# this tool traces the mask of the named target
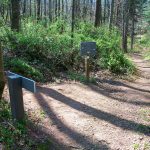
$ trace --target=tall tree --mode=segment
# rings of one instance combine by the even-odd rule
[[[103,22],[101,22],[102,18],[102,13],[101,0],[97,0],[96,3],[96,7],[95,20],[95,27],[101,26],[99,25]]]
[[[135,25],[135,13],[136,9],[135,4],[135,0],[131,0],[133,1],[130,1],[130,10],[131,24],[131,49],[133,49],[134,39]]]
[[[12,11],[11,15],[12,13],[11,20],[11,28],[14,32],[15,31],[19,32],[20,28],[20,0],[11,0]]]
[[[122,15],[123,13],[122,26],[122,47],[125,53],[126,52],[127,54],[128,46],[128,41],[127,43],[128,34],[129,20],[129,0],[124,0],[123,5],[123,11]]]
[[[24,17],[25,15],[26,17],[26,7],[27,1],[25,0],[23,2],[23,13],[22,11]]]
[[[52,21],[52,0],[49,0],[49,20]]]
[[[109,20],[109,28],[111,31],[113,21],[114,9],[114,0],[112,0],[111,3],[111,8]]]
[[[3,61],[3,56],[1,43],[0,41],[0,101],[2,98],[2,96],[5,84],[4,72]]]
[[[72,0],[72,17],[71,30],[71,38],[72,36],[71,44],[73,47],[73,42],[74,34],[75,20],[75,0]]]
[[[40,12],[41,4],[41,0],[37,0],[37,21],[41,20],[40,19]]]

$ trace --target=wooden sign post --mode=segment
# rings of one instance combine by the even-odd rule
[[[85,60],[85,74],[87,82],[89,82],[90,76],[90,57],[94,57],[96,54],[96,42],[82,42],[81,45],[81,51],[80,49],[81,56],[83,56]]]
[[[90,74],[90,66],[89,62],[90,64],[89,60],[89,56],[88,56],[86,57],[85,58],[85,74],[87,82],[89,82]]]
[[[14,73],[10,72],[6,72],[6,74],[8,78],[9,93],[10,97],[11,110],[13,118],[17,120],[18,121],[20,121],[24,119],[24,112],[23,95],[22,88],[24,88],[29,91],[35,93],[36,91],[35,81],[29,79]]]

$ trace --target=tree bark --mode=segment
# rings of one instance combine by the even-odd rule
[[[11,24],[11,28],[14,32],[15,31],[19,32],[20,28],[20,0],[11,0],[12,10]]]
[[[111,8],[109,20],[109,30],[113,29],[112,28],[113,19],[114,9],[114,0],[112,0],[111,3]]]
[[[52,21],[52,0],[49,0],[49,19],[51,23]]]
[[[40,19],[40,10],[41,0],[37,0],[37,21],[41,20]]]
[[[100,26],[102,17],[102,13],[101,15],[102,11],[101,4],[101,0],[97,0],[96,3],[96,8],[95,21],[95,27],[96,27]]]
[[[132,19],[132,24],[131,37],[131,50],[133,50],[134,41],[134,37],[135,25],[134,16]]]
[[[123,21],[122,28],[123,28],[122,31],[123,31],[122,34],[122,47],[125,53],[129,52],[128,51],[128,43],[127,39],[128,37],[128,33],[129,19],[129,12],[128,3],[129,5],[128,0],[125,0],[123,4],[123,18],[122,23]]]
[[[4,72],[3,61],[3,56],[1,42],[0,45],[0,101],[2,98],[2,96],[5,84]]]
[[[72,37],[71,44],[73,48],[73,43],[74,33],[75,19],[75,0],[72,0],[72,17],[71,30],[71,39]]]

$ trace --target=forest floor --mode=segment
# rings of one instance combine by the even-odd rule
[[[113,79],[110,77],[105,77],[99,76],[95,85],[91,84],[82,84],[77,82],[69,81],[57,83],[41,85],[38,85],[38,91],[35,95],[24,90],[24,98],[25,108],[27,111],[29,116],[34,116],[38,132],[33,133],[35,136],[41,139],[48,138],[61,145],[61,149],[70,150],[81,149],[90,150],[129,150],[136,149],[143,150],[150,149],[150,111],[150,63],[143,59],[142,54],[134,53],[131,57],[140,72],[136,79],[131,81]],[[8,95],[6,90],[4,95]]]

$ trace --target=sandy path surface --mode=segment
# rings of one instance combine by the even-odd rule
[[[66,83],[56,84],[38,85],[38,91],[35,95],[24,90],[24,99],[25,107],[28,113],[34,114],[42,118],[37,124],[43,132],[49,137],[54,139],[58,142],[63,145],[61,149],[72,150],[76,149],[95,150],[130,150],[134,149],[134,144],[139,144],[141,150],[144,149],[144,145],[148,144],[150,141],[150,114],[144,114],[150,111],[150,65],[146,60],[145,62],[139,54],[133,54],[133,60],[138,67],[142,74],[137,80],[131,83],[131,82],[120,80],[122,81],[117,81],[109,79],[99,79],[98,85],[86,85],[79,83]]]

